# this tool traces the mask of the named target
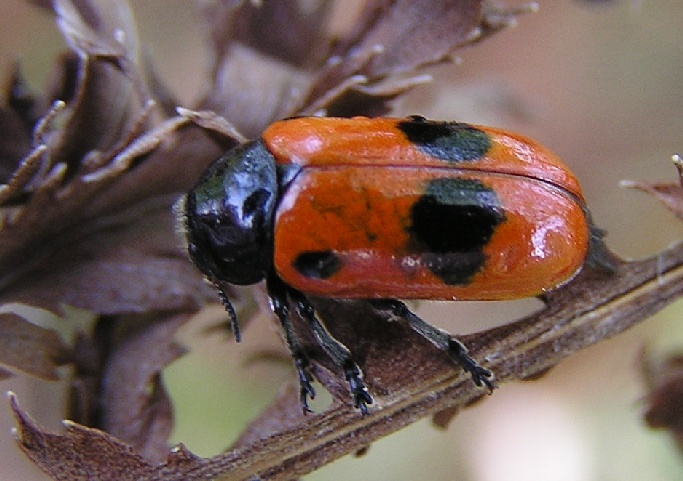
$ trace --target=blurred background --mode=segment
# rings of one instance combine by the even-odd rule
[[[499,126],[525,134],[555,150],[580,178],[596,223],[609,232],[607,244],[627,259],[648,256],[682,237],[683,226],[651,197],[619,187],[620,179],[677,181],[670,155],[683,151],[683,10],[680,0],[622,0],[595,2],[572,0],[541,0],[539,13],[520,17],[518,26],[461,51],[458,63],[432,69],[434,84],[416,89],[396,103],[396,115],[418,114],[435,119],[448,119]],[[683,350],[683,322],[680,301],[625,334],[574,355],[538,381],[503,385],[491,397],[460,414],[444,432],[424,420],[371,446],[362,458],[348,457],[305,477],[311,481],[344,479],[410,481],[421,480],[505,481],[683,480],[683,461],[668,434],[647,429],[642,420],[645,386],[639,366],[643,350],[656,359]],[[169,368],[164,377],[176,405],[176,427],[172,442],[182,442],[200,456],[221,453],[295,372],[286,364],[249,363],[245,353],[262,348],[283,350],[273,323],[263,317],[250,324],[239,347],[220,333],[202,334],[201,323],[190,324],[181,337],[193,351]],[[139,0],[133,2],[142,41],[160,75],[185,106],[200,94],[206,56],[199,17],[187,0]],[[30,86],[39,91],[64,43],[49,15],[18,0],[0,2],[0,79],[6,80],[11,62],[19,59]],[[508,303],[420,303],[419,313],[452,333],[472,332],[511,320],[541,306],[534,299]],[[65,390],[58,384],[17,377],[0,382],[0,392],[16,391],[22,405],[43,425],[59,430]],[[0,401],[0,481],[43,480],[43,475],[23,458],[8,434],[14,424],[6,403]],[[215,309],[208,318],[219,319],[223,312]]]

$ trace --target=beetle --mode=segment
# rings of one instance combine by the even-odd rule
[[[498,129],[464,123],[431,121],[419,116],[404,118],[344,118],[300,117],[274,122],[258,138],[233,148],[214,162],[184,199],[181,209],[189,254],[193,262],[218,289],[239,341],[237,318],[222,284],[251,285],[265,280],[272,308],[282,326],[299,375],[301,407],[307,412],[309,399],[315,395],[306,357],[290,322],[290,305],[308,323],[317,342],[346,376],[355,407],[366,413],[373,400],[364,383],[362,373],[348,349],[328,332],[305,295],[369,300],[378,308],[406,321],[416,331],[462,366],[478,386],[494,387],[492,373],[472,359],[461,342],[412,313],[400,299],[461,300],[505,300],[539,295],[567,283],[579,272],[600,232],[593,227],[578,180],[554,153],[530,139]]]

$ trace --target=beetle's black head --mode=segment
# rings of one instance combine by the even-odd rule
[[[208,168],[197,185],[188,193],[185,205],[186,233],[190,257],[200,270],[211,279],[224,281],[239,285],[253,284],[263,279],[273,266],[273,217],[278,194],[275,160],[262,141],[253,141],[230,150]]]

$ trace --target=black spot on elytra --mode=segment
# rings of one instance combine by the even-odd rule
[[[335,274],[341,267],[341,261],[337,255],[333,252],[329,251],[310,251],[304,252],[298,255],[292,264],[296,270],[307,278],[318,279],[326,279]]]
[[[412,224],[409,229],[414,250],[422,253],[422,262],[448,285],[460,285],[469,283],[472,276],[484,266],[486,259],[483,250],[490,240],[497,226],[505,220],[502,207],[496,193],[479,180],[452,178],[438,178],[429,182],[424,194],[413,206],[411,212]]]
[[[438,122],[428,121],[422,118],[409,117],[407,120],[399,122],[397,127],[418,150],[432,157],[450,162],[472,161],[483,157],[491,146],[491,140],[485,132],[469,124],[454,122]]]

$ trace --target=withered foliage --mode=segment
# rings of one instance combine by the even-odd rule
[[[480,0],[367,0],[344,38],[332,38],[326,29],[333,3],[323,1],[303,9],[297,1],[198,1],[211,47],[209,77],[205,81],[205,96],[190,110],[178,109],[160,80],[140,61],[140,48],[129,5],[123,0],[55,0],[32,2],[52,13],[71,50],[58,60],[52,82],[41,95],[27,90],[16,67],[0,107],[0,324],[0,378],[20,371],[55,380],[58,366],[69,364],[73,373],[69,419],[63,434],[44,431],[10,398],[18,422],[17,443],[26,455],[54,479],[181,480],[237,479],[293,479],[425,416],[455,411],[483,395],[451,362],[403,324],[389,321],[363,301],[311,299],[336,336],[352,349],[378,402],[369,416],[360,416],[350,405],[346,386],[340,374],[308,338],[314,360],[314,374],[336,399],[328,411],[303,417],[295,386],[287,386],[227,453],[206,459],[166,443],[172,426],[172,407],[159,373],[184,352],[174,341],[175,332],[201,307],[217,298],[191,265],[177,240],[171,206],[215,157],[242,137],[256,137],[272,120],[295,115],[381,115],[390,112],[392,99],[428,80],[423,67],[449,61],[457,48],[479,41],[514,21],[517,11],[495,8]],[[675,246],[653,259],[626,263],[614,258],[615,273],[586,270],[568,286],[545,297],[546,308],[523,320],[464,339],[477,359],[485,359],[499,382],[536,376],[577,350],[621,332],[680,295],[683,251]],[[91,329],[67,343],[54,331],[35,325],[25,312],[11,309],[17,303],[43,308],[60,315],[65,304],[96,313]]]
[[[646,410],[644,417],[646,422],[650,427],[664,429],[669,431],[677,444],[679,451],[683,452],[683,401],[683,355],[674,355],[660,363],[646,362],[644,370],[649,387],[649,391],[645,400]]]
[[[662,361],[655,361],[651,359],[644,359],[643,369],[648,388],[647,394],[645,398],[645,421],[650,427],[668,430],[677,444],[679,451],[683,454],[683,355],[675,354]],[[674,155],[673,160],[678,172],[678,183],[657,182],[653,183],[627,181],[621,182],[624,186],[641,190],[653,196],[658,200],[679,219],[683,219],[683,161],[679,155]]]

